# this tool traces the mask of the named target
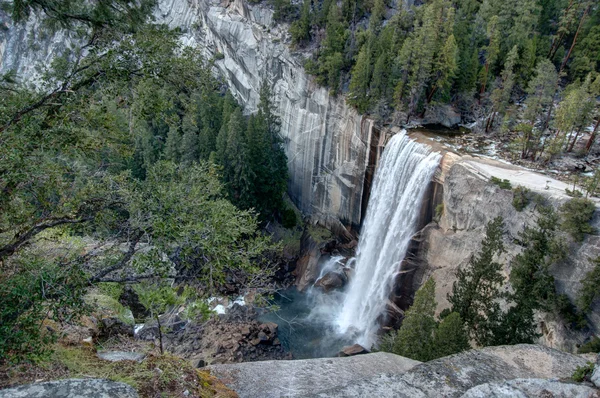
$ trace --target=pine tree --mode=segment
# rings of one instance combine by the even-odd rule
[[[349,88],[349,92],[347,100],[349,104],[355,106],[360,113],[365,113],[369,107],[369,98],[368,93],[369,83],[371,79],[372,68],[371,61],[371,40],[367,38],[367,42],[361,47],[354,68],[353,67]]]
[[[197,131],[195,127],[191,121],[184,119],[182,126],[183,132],[183,136],[181,140],[180,154],[181,158],[181,163],[185,165],[191,165],[199,160],[199,141]]]
[[[450,35],[446,40],[435,62],[433,81],[427,99],[427,103],[431,102],[435,94],[446,94],[449,90],[455,77],[458,66],[458,50],[454,36],[455,35]]]
[[[223,159],[223,173],[224,181],[227,187],[231,201],[238,206],[242,208],[251,208],[253,192],[252,187],[253,176],[252,171],[249,167],[250,163],[248,149],[245,134],[245,122],[240,108],[238,107],[231,113],[227,127],[227,137]]]
[[[164,158],[169,161],[175,162],[175,163],[179,162],[180,155],[181,141],[181,136],[179,130],[177,126],[170,126],[169,131],[165,145],[164,154]]]
[[[464,324],[458,313],[452,312],[441,321],[434,333],[433,346],[433,357],[437,358],[447,356],[467,350],[471,348],[469,342],[468,335],[465,330]]]
[[[457,271],[457,280],[453,283],[452,293],[447,296],[451,306],[451,311],[457,313],[465,324],[467,330],[471,338],[479,344],[484,346],[488,344],[492,337],[494,327],[500,313],[500,308],[497,300],[500,298],[500,290],[505,278],[501,275],[502,266],[496,259],[505,251],[502,237],[504,225],[502,218],[498,217],[486,224],[485,237],[481,244],[481,249],[479,253],[471,257],[467,266]]]
[[[498,86],[493,91],[491,95],[492,109],[490,116],[486,123],[486,131],[489,131],[493,129],[496,118],[499,114],[503,118],[508,108],[512,92],[515,84],[515,76],[514,69],[518,59],[518,47],[514,46],[508,55],[501,77],[501,80]]]
[[[558,77],[556,69],[552,63],[548,60],[542,60],[538,65],[535,71],[535,75],[529,83],[527,91],[528,96],[525,102],[526,107],[523,116],[531,128],[531,132],[527,131],[522,138],[522,146],[521,155],[523,159],[530,156],[535,156],[539,146],[539,139],[543,130],[536,135],[532,134],[536,122],[546,108],[552,104]]]
[[[519,236],[519,241],[524,250],[512,259],[511,266],[510,282],[514,290],[513,300],[520,306],[534,310],[539,309],[549,309],[555,299],[554,278],[549,271],[550,266],[555,262],[564,257],[564,249],[555,239],[559,220],[558,216],[551,206],[543,206],[538,209],[540,214],[535,227],[526,227]]]
[[[304,0],[301,10],[299,19],[293,22],[290,27],[290,34],[291,34],[293,43],[300,44],[309,41],[311,37],[310,33],[311,27],[311,6],[312,0]]]
[[[373,7],[371,11],[371,15],[369,21],[369,30],[377,35],[379,33],[385,14],[386,8],[384,0],[375,0]]]
[[[427,361],[434,358],[433,345],[433,334],[436,327],[436,322],[434,318],[436,305],[435,300],[435,281],[431,278],[416,292],[413,305],[407,310],[401,328],[399,329],[395,338],[393,350],[395,354],[421,361]]]
[[[480,95],[480,100],[484,96],[488,82],[490,78],[490,68],[493,69],[498,57],[500,49],[500,33],[498,23],[498,16],[493,16],[488,23],[487,28],[487,34],[488,44],[485,49],[486,53],[484,68],[482,69]]]

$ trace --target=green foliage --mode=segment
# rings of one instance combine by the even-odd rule
[[[512,186],[509,180],[505,179],[500,179],[494,176],[493,175],[490,179],[490,182],[498,186],[502,189],[504,189],[508,190],[512,189]]]
[[[284,205],[284,207],[282,211],[282,225],[286,228],[290,229],[295,227],[298,223],[298,219],[295,211],[288,205]]]
[[[519,236],[519,242],[523,249],[512,261],[512,268],[510,278],[511,283],[515,291],[515,300],[524,306],[528,306],[534,309],[549,309],[555,298],[554,278],[549,271],[549,267],[558,260],[563,259],[566,251],[556,238],[559,220],[558,216],[552,207],[541,207],[536,227],[526,227]]]
[[[517,187],[513,189],[514,197],[513,195],[513,200],[512,204],[515,209],[520,212],[524,210],[531,201],[531,191],[527,188],[521,186],[517,186]]]
[[[556,308],[555,309],[558,314],[562,317],[566,324],[576,329],[582,329],[587,326],[587,320],[584,313],[579,311],[571,302],[569,298],[565,294],[561,294],[556,296],[555,304]]]
[[[458,313],[452,312],[442,319],[434,333],[433,346],[433,357],[436,358],[442,357],[468,350],[471,348],[467,333],[464,326],[463,321]]]
[[[590,377],[593,373],[595,364],[593,362],[589,362],[584,366],[578,366],[571,377],[572,380],[576,382],[582,382]]]
[[[502,296],[500,290],[505,278],[501,275],[502,265],[496,260],[505,250],[503,242],[503,232],[504,224],[502,218],[498,217],[487,224],[484,239],[481,244],[481,249],[479,253],[471,257],[467,266],[457,271],[457,279],[453,285],[452,291],[448,296],[448,300],[451,305],[451,311],[457,313],[464,323],[469,336],[482,346],[490,345],[494,338],[494,332],[501,313],[498,301]]]
[[[435,298],[435,282],[431,277],[416,293],[413,305],[407,310],[401,327],[396,334],[385,338],[381,341],[380,349],[420,361],[426,361],[463,351],[470,348],[468,337],[459,314],[453,312],[448,315],[438,324],[434,317],[436,305]]]
[[[300,15],[299,19],[293,22],[290,27],[290,33],[292,37],[292,41],[297,44],[303,43],[310,40],[311,16],[311,0],[304,0],[301,8]]]
[[[583,241],[585,234],[589,234],[594,232],[593,226],[589,225],[595,211],[595,205],[591,200],[583,198],[573,198],[566,202],[560,207],[560,211],[562,219],[561,228],[572,236],[574,240],[579,242]]]
[[[593,336],[591,340],[588,342],[584,344],[579,348],[578,353],[582,354],[589,353],[600,353],[600,340],[597,336]]]
[[[600,297],[600,257],[592,260],[593,265],[593,269],[586,274],[581,280],[582,285],[577,302],[578,307],[585,313],[589,313],[595,300]]]
[[[120,297],[124,290],[124,286],[122,284],[111,282],[104,282],[102,283],[98,283],[97,287],[101,293],[118,301]]]
[[[435,207],[435,218],[438,222],[440,220],[444,213],[444,203],[442,202]]]
[[[393,352],[398,355],[421,361],[427,361],[433,359],[434,353],[432,352],[433,346],[434,331],[436,327],[435,314],[435,281],[430,278],[416,293],[413,304],[405,313],[405,317],[394,341]]]
[[[78,267],[64,267],[40,255],[29,253],[13,260],[11,272],[4,268],[0,280],[0,363],[6,362],[35,361],[49,354],[50,350],[49,344],[56,336],[50,333],[43,326],[43,321],[50,320],[60,322],[77,320],[78,316],[88,311],[89,307],[83,301],[86,283],[85,276]]]

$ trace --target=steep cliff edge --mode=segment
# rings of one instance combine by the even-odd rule
[[[486,224],[497,216],[504,218],[507,233],[504,240],[507,251],[501,260],[506,264],[521,250],[514,241],[525,226],[533,226],[536,220],[533,203],[520,212],[513,207],[513,192],[499,187],[488,180],[493,176],[511,181],[513,187],[521,185],[543,196],[556,207],[570,199],[565,193],[566,184],[548,177],[518,167],[495,161],[447,153],[442,160],[440,169],[436,177],[438,188],[443,194],[432,206],[443,204],[443,212],[438,222],[432,222],[425,226],[419,235],[419,246],[416,250],[416,269],[412,287],[413,292],[430,276],[434,277],[437,284],[436,299],[438,303],[438,312],[448,307],[447,294],[451,291],[457,269],[466,265],[470,257],[479,250]],[[557,292],[568,296],[574,303],[581,288],[581,281],[593,267],[590,258],[600,257],[600,235],[587,235],[582,244],[571,244],[566,260],[556,264],[551,270]],[[543,334],[539,343],[573,352],[589,335],[600,333],[600,304],[596,303],[588,318],[593,329],[585,331],[572,331],[550,314],[538,314],[538,326]],[[600,226],[600,212],[596,211],[592,223],[597,230]],[[506,265],[503,271],[507,279],[510,272],[510,266]]]
[[[272,23],[272,10],[261,5],[250,6],[243,0],[226,1],[204,0],[161,0],[155,14],[156,20],[181,29],[183,44],[196,47],[209,59],[215,58],[216,70],[228,83],[234,95],[249,113],[256,111],[261,83],[266,80],[271,87],[281,118],[283,135],[290,175],[288,192],[295,203],[306,215],[312,216],[329,228],[340,228],[339,222],[357,231],[362,219],[365,172],[369,164],[369,150],[374,130],[372,121],[364,118],[346,104],[342,97],[331,97],[327,89],[319,86],[311,80],[302,67],[302,55],[292,53],[289,47],[289,36],[286,26]],[[38,28],[38,22],[33,18],[23,27],[14,27],[5,15],[0,15],[4,29],[0,29],[0,73],[14,68],[22,78],[34,77],[37,62],[47,62],[68,45],[69,39],[61,35],[44,36]]]

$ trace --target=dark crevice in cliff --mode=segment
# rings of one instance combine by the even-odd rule
[[[365,170],[363,185],[363,190],[361,202],[361,209],[360,224],[358,227],[359,232],[365,218],[369,199],[370,197],[374,174],[376,169],[378,160],[383,150],[383,146],[380,146],[381,130],[375,127],[371,128],[371,136],[369,141],[368,156],[367,164]],[[363,123],[368,122],[364,118],[362,122]]]
[[[388,326],[396,328],[400,326],[403,314],[392,310],[396,308],[403,312],[407,310],[412,304],[414,295],[421,283],[424,257],[423,254],[426,249],[426,242],[423,241],[423,230],[429,226],[434,219],[436,207],[443,201],[443,185],[437,182],[431,181],[423,199],[421,206],[421,212],[418,225],[418,232],[413,237],[410,243],[396,279],[394,283],[394,287],[389,298],[391,304],[386,316],[383,326]]]

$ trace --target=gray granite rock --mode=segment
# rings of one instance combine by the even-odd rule
[[[585,365],[586,360],[578,356],[537,345],[519,345],[484,348],[480,350],[473,350],[421,364],[406,358],[384,353],[367,354],[354,357],[292,361],[276,361],[210,366],[211,372],[239,394],[241,398],[264,397],[375,397],[380,398],[459,397],[476,386],[495,383],[500,385],[506,381],[517,379],[550,379],[570,377],[577,366]],[[535,382],[528,389],[535,391]]]
[[[0,398],[100,398],[137,398],[138,394],[132,387],[126,384],[111,381],[103,379],[68,379],[41,383],[30,384],[8,389],[0,390]]]
[[[600,397],[600,392],[592,387],[579,384],[564,383],[559,381],[540,379],[517,379],[499,383],[490,383],[477,386],[467,391],[461,398],[538,398],[542,397],[555,398],[595,398]]]
[[[600,355],[599,353],[595,363],[595,367],[591,377],[592,384],[593,383],[596,387],[600,388]]]
[[[99,353],[98,351],[97,356],[101,359],[112,362],[126,361],[126,360],[130,361],[134,361],[141,362],[145,358],[145,354],[141,353],[132,352],[114,351],[104,351]]]
[[[327,391],[334,391],[359,380],[371,378],[380,373],[402,374],[421,362],[391,354],[382,352],[342,358],[327,358],[286,361],[268,361],[209,366],[211,373],[237,392],[241,398],[248,397],[261,397],[259,398],[290,396],[308,396]]]

